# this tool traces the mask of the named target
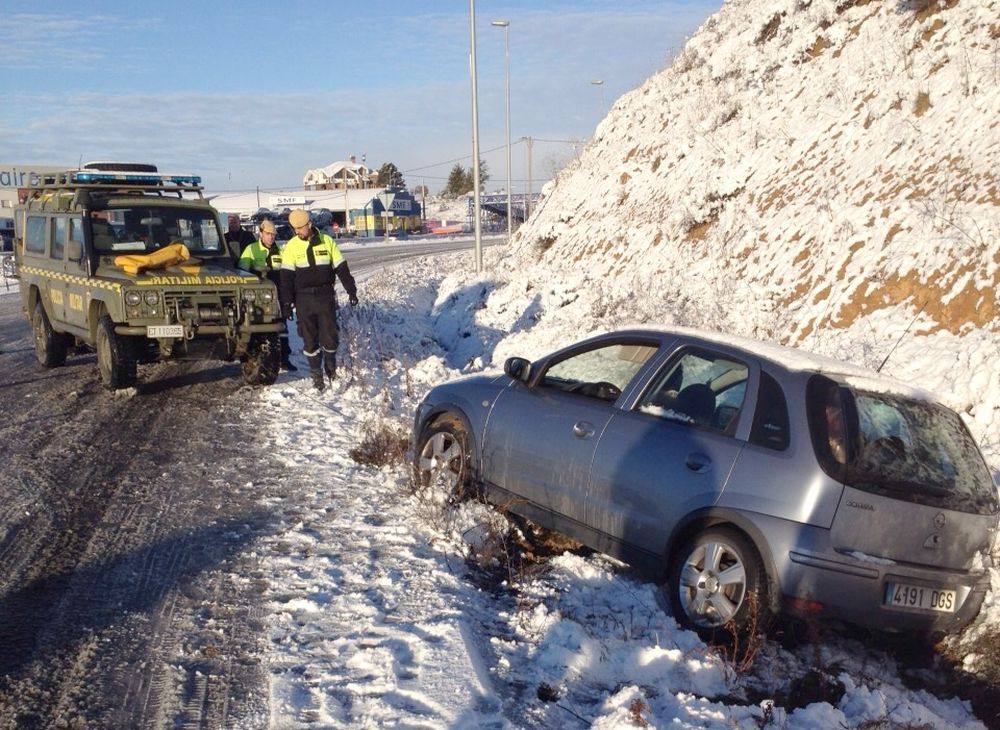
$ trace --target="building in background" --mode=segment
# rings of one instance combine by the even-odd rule
[[[377,237],[395,233],[411,233],[422,232],[422,212],[421,205],[410,192],[402,188],[388,188],[374,196],[361,207],[351,209],[349,214],[348,231],[353,235],[364,237]]]
[[[40,175],[62,172],[71,169],[71,165],[59,166],[24,164],[14,164],[0,163],[0,209],[8,209],[6,215],[0,213],[0,217],[7,217],[11,215],[10,209],[18,204],[18,190],[24,190],[27,186],[36,183]]]
[[[365,165],[357,163],[355,156],[351,155],[348,160],[335,162],[322,168],[308,170],[305,174],[303,180],[303,187],[307,190],[333,190],[354,189],[367,189],[376,187],[377,171],[373,171]]]

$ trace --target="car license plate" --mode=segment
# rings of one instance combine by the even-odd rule
[[[956,590],[941,589],[898,583],[886,583],[884,604],[888,606],[922,609],[950,613],[956,610]]]
[[[156,326],[147,326],[147,337],[152,338],[178,338],[184,336],[184,329],[183,325],[160,325]]]

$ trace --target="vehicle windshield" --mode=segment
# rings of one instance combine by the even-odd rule
[[[998,511],[997,492],[988,469],[971,435],[956,413],[938,404],[913,400],[890,394],[858,391],[844,387],[826,389],[826,403],[814,412],[822,415],[812,419],[814,428],[826,434],[816,445],[826,447],[828,462],[842,464],[844,482],[851,486],[888,496],[947,509],[985,514]]]
[[[192,254],[213,254],[222,252],[222,241],[214,213],[210,210],[149,205],[124,208],[114,208],[90,212],[90,220],[93,245],[96,252],[110,254],[149,253],[173,243],[183,243]]]

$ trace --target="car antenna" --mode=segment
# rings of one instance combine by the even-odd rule
[[[876,370],[877,373],[880,373],[882,369],[888,361],[891,356],[908,333],[925,307],[928,299],[925,299],[907,327],[887,354],[882,362]]]

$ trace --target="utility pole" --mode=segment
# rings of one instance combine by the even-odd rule
[[[478,112],[476,54],[475,7],[475,0],[469,0],[470,14],[470,66],[472,105],[472,130],[474,193],[475,266],[476,274],[482,273],[482,259],[481,204],[480,159],[478,132]]]
[[[347,234],[349,214],[349,204],[347,188],[347,169],[345,165],[343,172],[344,198],[344,225],[341,231],[341,235],[344,236]]]
[[[510,85],[509,62],[509,20],[495,20],[490,24],[495,27],[502,27],[504,31],[505,65],[505,126],[506,148],[507,182],[507,241],[509,245],[512,235],[512,200],[511,177],[511,154],[510,131]]]
[[[532,192],[532,154],[533,138],[529,136],[524,138],[526,145],[527,169],[527,193],[524,202],[525,222],[528,218],[530,213],[530,199]]]

